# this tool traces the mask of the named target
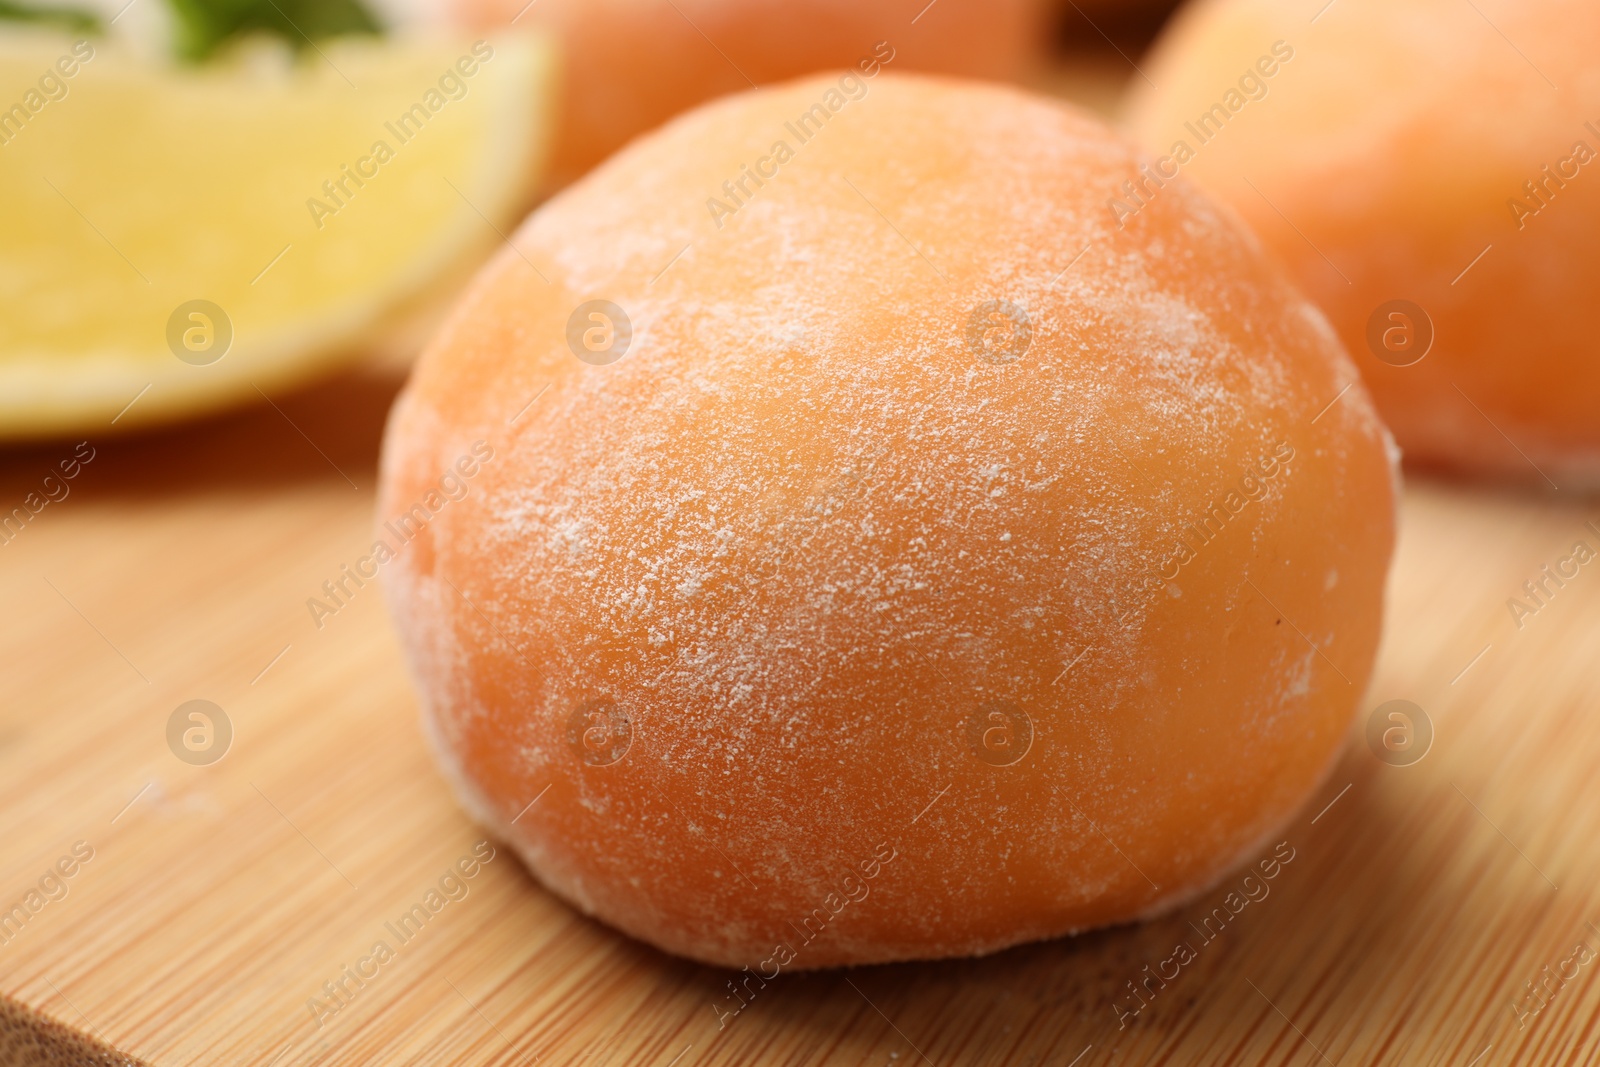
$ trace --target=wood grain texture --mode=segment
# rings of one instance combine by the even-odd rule
[[[669,958],[582,918],[543,892],[503,849],[404,946],[387,930],[481,839],[433,768],[378,589],[369,586],[317,630],[304,601],[369,543],[377,432],[397,381],[361,373],[238,417],[149,438],[95,441],[96,459],[10,543],[1,547],[0,910],[22,901],[79,841],[94,853],[0,948],[0,1064],[568,1064],[1008,1064],[1583,1064],[1600,1057],[1600,957],[1588,956],[1535,1002],[1526,986],[1600,943],[1600,782],[1593,771],[1600,754],[1600,561],[1586,565],[1518,629],[1505,602],[1580,539],[1600,548],[1600,504],[1422,483],[1408,489],[1381,668],[1364,708],[1400,696],[1421,704],[1437,729],[1432,751],[1413,767],[1387,766],[1372,755],[1359,722],[1333,777],[1284,834],[1296,858],[1211,941],[1196,930],[1244,874],[1158,922],[1023,947],[984,959],[780,976],[719,1029],[729,974]],[[236,731],[226,758],[208,767],[179,762],[165,740],[172,709],[196,697],[221,705]],[[0,506],[17,503],[73,445],[67,442],[0,456]],[[395,956],[320,1025],[307,1003],[384,939]],[[1121,1024],[1116,1005],[1139,1006],[1127,987],[1187,939],[1196,957]]]

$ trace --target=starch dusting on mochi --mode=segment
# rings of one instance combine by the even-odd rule
[[[1163,184],[1131,218],[1105,207],[1150,159],[1084,112],[1025,93],[978,83],[852,71],[740,94],[694,110],[631,146],[536,212],[479,278],[420,364],[390,419],[379,520],[408,513],[462,456],[488,450],[461,497],[433,511],[387,571],[387,591],[439,757],[467,803],[551,891],[604,922],[673,953],[754,972],[973,954],[1160,912],[1255,858],[1316,787],[1343,739],[1374,659],[1396,508],[1390,442],[1336,337],[1238,223],[1180,178]]]

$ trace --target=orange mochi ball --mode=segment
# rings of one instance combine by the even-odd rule
[[[538,210],[478,279],[417,367],[390,420],[382,465],[381,534],[398,548],[386,585],[433,741],[471,811],[518,851],[543,884],[590,915],[675,954],[765,971],[980,953],[1171,908],[1265,847],[1317,785],[1341,744],[1373,663],[1394,523],[1394,474],[1386,435],[1335,336],[1232,217],[1180,182],[1120,231],[1104,222],[1105,191],[1136,175],[1141,156],[1107,127],[1065,104],[998,86],[882,73],[857,95],[836,75],[725,98],[646,136]],[[842,103],[808,138],[803,117],[827,100]]]
[[[1365,0],[1202,0],[1181,14],[1146,65],[1130,106],[1132,124],[1165,172],[1180,171],[1238,209],[1322,307],[1353,354],[1409,462],[1559,485],[1600,485],[1600,359],[1596,359],[1596,292],[1600,284],[1600,7],[1591,0]]]
[[[553,165],[556,181],[571,181],[637,135],[712,97],[827,69],[913,70],[1015,80],[1028,70],[1042,42],[1047,20],[1042,0],[826,0],[538,0],[452,0],[457,18],[476,27],[536,25],[550,29],[564,45],[565,89]]]

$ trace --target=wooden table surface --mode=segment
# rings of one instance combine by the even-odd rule
[[[1138,1005],[1126,986],[1172,952],[1239,876],[1168,919],[1015,949],[987,959],[783,975],[723,1029],[715,1010],[730,975],[664,956],[581,917],[542,891],[503,849],[368,981],[344,977],[400,917],[482,838],[433,768],[378,589],[368,587],[319,631],[304,603],[369,541],[377,436],[399,378],[370,368],[237,416],[142,438],[90,438],[94,459],[1,551],[0,910],[0,1063],[301,1064],[939,1064],[1590,1064],[1599,1056],[1600,832],[1600,563],[1586,565],[1518,627],[1506,601],[1580,540],[1600,548],[1600,502],[1420,482],[1407,490],[1385,645],[1365,711],[1392,697],[1416,701],[1436,729],[1431,751],[1409,767],[1379,761],[1358,721],[1333,777],[1284,833],[1296,858],[1124,1026],[1114,1005]],[[174,709],[197,698],[220,706],[234,734],[221,761],[192,766],[167,739]],[[0,508],[16,505],[75,444],[0,452]]]

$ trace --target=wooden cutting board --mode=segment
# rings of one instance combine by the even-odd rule
[[[1436,731],[1430,752],[1409,767],[1379,761],[1358,722],[1334,775],[1283,835],[1295,858],[1210,941],[1196,933],[1244,872],[1172,917],[971,960],[781,976],[721,1029],[727,973],[669,958],[579,916],[541,890],[504,849],[489,853],[433,768],[378,589],[366,588],[318,630],[304,602],[368,544],[377,440],[397,378],[368,370],[231,419],[139,439],[91,439],[93,457],[12,541],[1,546],[0,909],[23,908],[0,945],[0,1064],[246,1064],[860,1064],[1430,1064],[1591,1063],[1599,1053],[1600,677],[1600,562],[1584,565],[1518,628],[1506,601],[1580,539],[1599,549],[1600,502],[1420,483],[1407,490],[1385,648],[1364,712],[1393,697],[1415,701]],[[232,726],[225,757],[208,765],[167,733],[174,710],[191,699],[214,702]],[[0,454],[0,506],[8,511],[76,450],[72,442]],[[391,927],[453,871],[437,912],[402,944]],[[1129,990],[1187,939],[1196,957],[1140,999]]]

